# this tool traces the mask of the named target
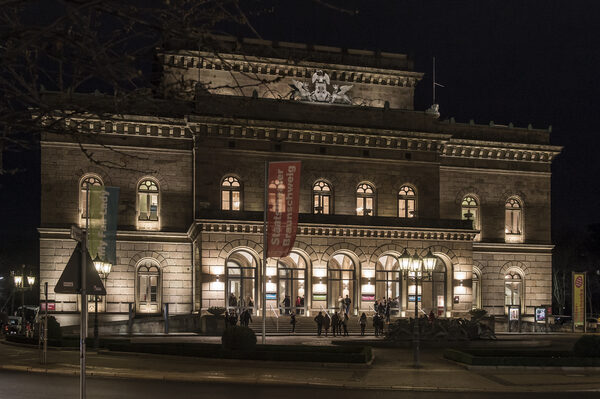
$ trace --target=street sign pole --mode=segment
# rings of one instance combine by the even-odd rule
[[[44,324],[44,328],[43,355],[43,365],[47,364],[47,353],[48,331],[48,282],[45,282],[45,307]]]

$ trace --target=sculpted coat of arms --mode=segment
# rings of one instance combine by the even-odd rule
[[[312,76],[313,89],[311,90],[309,84],[292,79],[292,84],[289,85],[293,90],[290,97],[295,100],[323,103],[334,103],[351,104],[351,98],[346,94],[354,85],[347,85],[339,86],[334,84],[332,92],[327,91],[327,86],[331,85],[329,75],[321,70],[317,70]]]

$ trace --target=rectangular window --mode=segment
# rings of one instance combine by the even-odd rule
[[[404,218],[406,217],[406,201],[402,199],[400,199],[399,202],[399,217]]]
[[[416,217],[415,208],[415,201],[411,199],[406,201],[407,203],[407,210],[406,217],[411,218]]]
[[[362,202],[362,198],[357,198],[356,203],[356,209],[357,215],[361,216],[364,215],[363,205]]]
[[[241,208],[240,196],[240,192],[238,191],[232,191],[232,200],[231,209],[234,210],[239,211]]]
[[[155,276],[151,276],[150,279],[150,301],[153,302],[157,302],[157,295],[158,291],[157,282],[157,277]]]
[[[231,210],[230,206],[229,195],[229,191],[222,191],[222,209],[225,210]]]
[[[138,280],[140,281],[140,285],[139,292],[140,296],[139,300],[142,302],[146,302],[148,298],[147,297],[148,288],[147,286],[148,280],[147,276],[140,276],[142,277]]]
[[[514,210],[506,209],[506,225],[505,229],[507,234],[512,234],[521,235],[520,226],[521,210]]]
[[[371,211],[366,213],[368,214],[371,215],[373,214],[373,198],[366,198],[366,205],[365,207],[367,211]]]
[[[322,197],[323,207],[323,214],[329,214],[329,196],[324,196]]]
[[[156,221],[158,220],[158,213],[157,215],[158,207],[158,195],[156,194],[151,194],[149,195],[150,199],[150,206],[149,213],[150,215],[149,220]]]
[[[140,216],[139,215],[140,220],[148,220],[149,216],[148,209],[148,195],[144,194],[140,194],[139,196]]]

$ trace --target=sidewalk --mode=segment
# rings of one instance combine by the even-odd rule
[[[106,352],[87,352],[87,372],[90,376],[110,378],[149,379],[209,383],[227,383],[269,385],[313,386],[415,391],[472,391],[501,392],[600,391],[600,371],[579,369],[479,368],[470,370],[456,363],[443,359],[441,349],[422,350],[421,357],[422,369],[412,368],[412,349],[374,349],[375,359],[371,365],[304,363],[230,360]],[[39,362],[39,350],[33,348],[3,343],[0,347],[0,369],[66,375],[79,375],[79,352],[71,350],[48,350],[48,366],[42,366]],[[317,340],[304,337],[268,337],[268,343],[320,344],[328,346],[332,340],[323,338]],[[206,338],[183,336],[174,339],[188,341],[201,340],[206,343]],[[135,337],[141,341],[164,339],[164,337]]]

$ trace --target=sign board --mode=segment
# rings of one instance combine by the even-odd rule
[[[375,295],[373,295],[363,294],[361,299],[363,300],[361,301],[374,301],[375,299]]]
[[[547,310],[546,307],[536,307],[535,310],[535,321],[538,322],[545,322],[547,317],[546,310]]]
[[[510,306],[509,309],[509,321],[519,321],[520,319],[520,307],[518,306]]]
[[[573,327],[584,327],[585,316],[586,308],[585,310],[586,294],[586,276],[585,272],[572,272],[573,312],[572,310],[573,320]]]
[[[78,294],[81,290],[81,243],[78,243],[58,281],[54,289],[55,293],[64,294]],[[106,295],[106,290],[93,264],[93,262],[88,252],[86,250],[86,289],[89,294],[96,295]]]
[[[313,301],[326,301],[326,295],[323,295],[313,294]]]
[[[301,163],[297,161],[295,162],[270,162],[268,166],[268,207],[267,211],[268,227],[267,232],[268,234],[267,257],[283,257],[288,256],[294,244],[296,236],[298,220]]]
[[[266,299],[269,300],[276,300],[277,298],[276,293],[267,293],[266,295]]]

